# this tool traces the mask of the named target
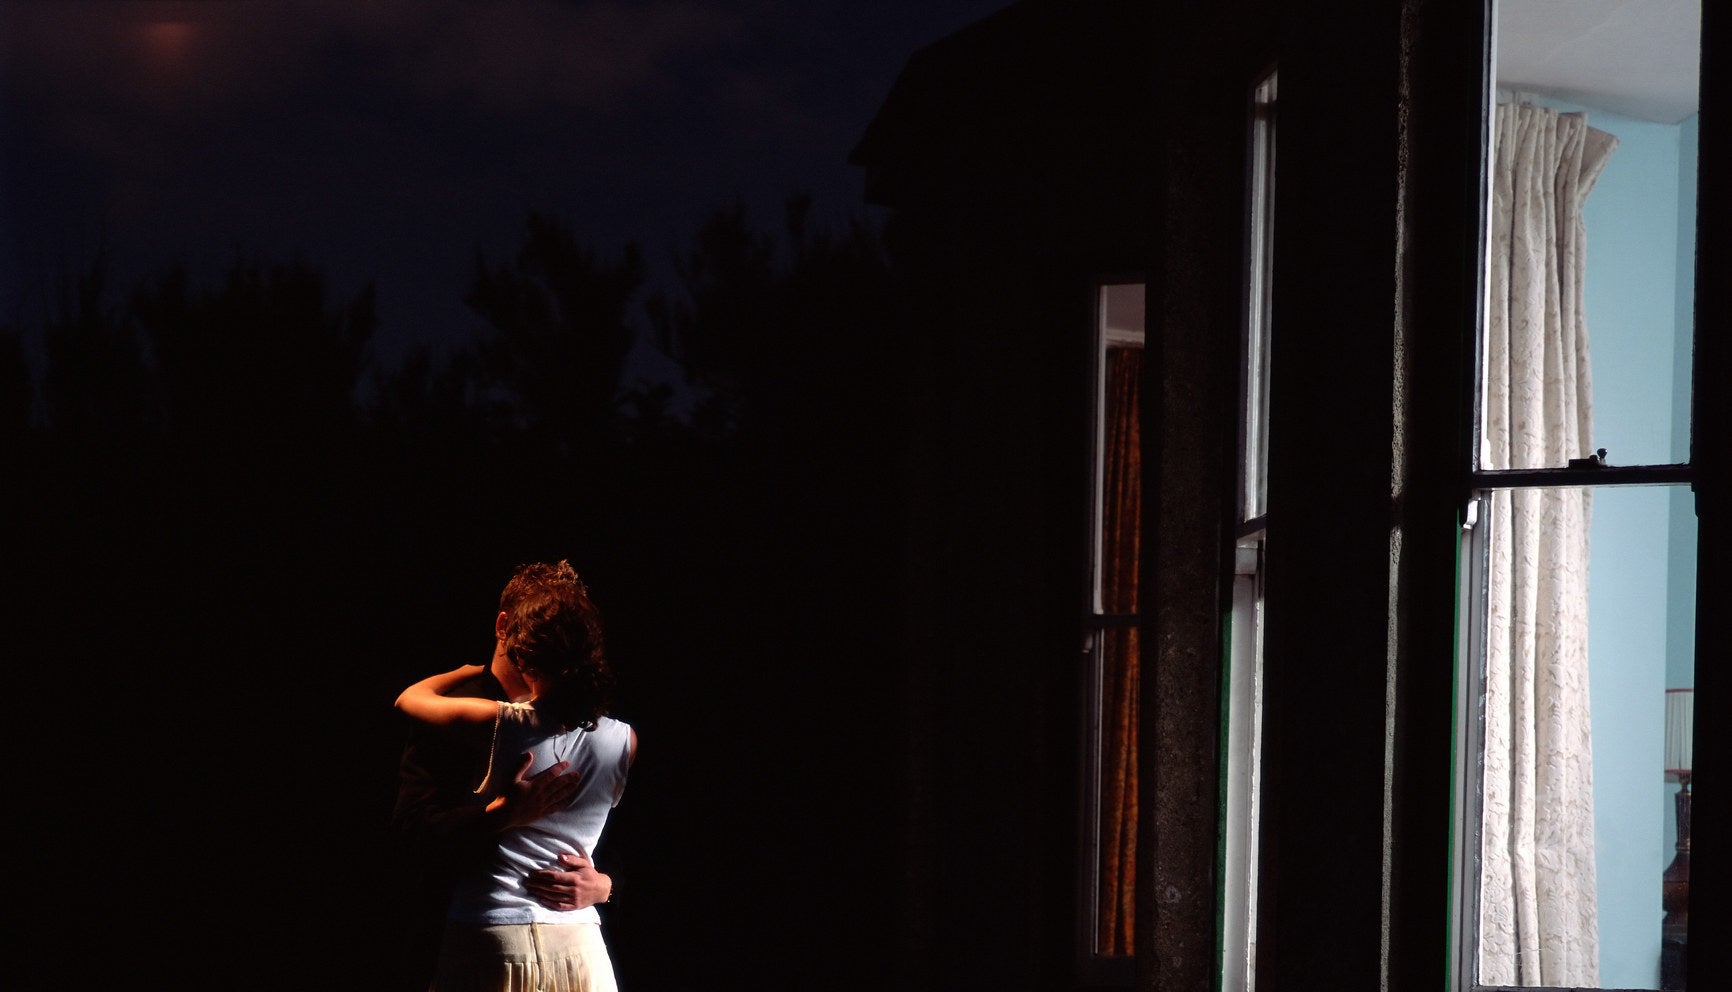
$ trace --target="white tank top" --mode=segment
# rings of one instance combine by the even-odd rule
[[[567,772],[580,775],[580,789],[571,804],[529,824],[501,833],[495,854],[464,873],[455,890],[448,917],[453,922],[475,925],[596,922],[600,917],[594,907],[565,912],[548,910],[528,894],[523,883],[530,871],[559,867],[558,854],[568,851],[590,857],[600,839],[609,814],[624,790],[630,758],[630,726],[608,717],[599,717],[595,731],[559,731],[557,722],[543,716],[533,702],[501,703],[499,709],[488,778],[477,791],[496,796],[502,779],[514,771],[526,750],[533,755],[527,774],[532,775],[562,760],[571,762]]]

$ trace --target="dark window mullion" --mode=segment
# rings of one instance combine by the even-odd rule
[[[1481,491],[1498,489],[1594,487],[1628,485],[1671,485],[1688,484],[1694,481],[1695,471],[1691,464],[1529,469],[1482,470],[1470,473],[1470,488]]]

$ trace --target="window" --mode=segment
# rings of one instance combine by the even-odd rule
[[[1260,521],[1266,514],[1269,410],[1269,359],[1272,307],[1273,243],[1277,77],[1272,72],[1257,84],[1252,95],[1246,243],[1246,294],[1244,354],[1241,383],[1240,474],[1240,522]]]
[[[1469,987],[1683,988],[1682,898],[1687,901],[1689,730],[1674,720],[1668,744],[1668,699],[1694,686],[1696,542],[1691,430],[1698,13],[1681,3],[1643,21],[1571,23],[1556,6],[1529,0],[1500,0],[1494,38],[1496,68],[1486,171],[1485,307],[1479,343],[1477,441],[1463,539],[1462,738],[1465,743],[1459,893],[1464,919],[1456,969]],[[1641,85],[1622,70],[1641,69]]]
[[[1252,95],[1246,250],[1246,282],[1240,410],[1238,511],[1234,529],[1233,580],[1223,685],[1221,872],[1222,886],[1219,936],[1223,992],[1249,992],[1255,988],[1257,864],[1262,713],[1263,553],[1267,490],[1269,404],[1270,283],[1272,272],[1276,81],[1272,72],[1256,86]]]
[[[1098,288],[1094,355],[1093,490],[1088,601],[1085,625],[1085,696],[1089,704],[1085,758],[1085,882],[1081,925],[1086,959],[1129,959],[1134,953],[1139,778],[1137,765],[1138,687],[1139,678],[1138,583],[1141,514],[1140,397],[1143,353],[1144,285],[1119,282]]]

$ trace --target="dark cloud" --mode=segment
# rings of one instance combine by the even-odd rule
[[[23,2],[10,3],[3,17],[8,40],[0,50],[22,78],[55,79],[54,89],[65,101],[124,94],[125,104],[187,109],[272,99],[319,86],[344,57],[368,59],[373,84],[492,112],[519,113],[529,106],[560,105],[602,111],[623,108],[641,92],[662,89],[679,64],[738,42],[744,33],[740,15],[721,4],[674,0],[651,2],[525,0],[515,3],[480,3],[463,0],[398,0],[355,3],[350,0],[126,0],[122,2]]]

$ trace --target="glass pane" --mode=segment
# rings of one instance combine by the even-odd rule
[[[1102,739],[1100,753],[1098,861],[1095,953],[1111,956],[1127,956],[1134,953],[1135,889],[1138,822],[1138,785],[1137,742],[1139,659],[1138,633],[1134,627],[1103,630],[1098,640],[1102,675],[1101,704]]]
[[[1097,355],[1092,604],[1095,621],[1090,658],[1095,714],[1090,751],[1093,802],[1088,817],[1092,834],[1092,890],[1082,901],[1092,914],[1084,926],[1094,953],[1113,958],[1134,954],[1136,848],[1138,825],[1137,712],[1140,659],[1137,629],[1127,621],[1140,608],[1139,581],[1142,484],[1140,431],[1144,287],[1140,283],[1101,286]]]
[[[1252,521],[1266,514],[1269,411],[1269,358],[1271,327],[1272,238],[1273,234],[1277,79],[1273,73],[1258,86],[1253,96],[1250,174],[1249,179],[1247,277],[1245,355],[1242,376],[1240,521]]]
[[[1540,0],[1499,0],[1497,21],[1496,100],[1490,182],[1482,469],[1556,467],[1604,448],[1615,465],[1663,464],[1687,461],[1694,262],[1699,5],[1692,2],[1561,5]]]
[[[1481,724],[1477,970],[1481,984],[1637,989],[1663,989],[1663,972],[1683,935],[1667,925],[1667,908],[1687,913],[1687,852],[1674,868],[1680,847],[1687,848],[1687,808],[1676,797],[1688,779],[1688,731],[1668,744],[1668,698],[1693,685],[1696,520],[1687,488],[1646,488],[1502,490],[1487,497],[1476,530],[1483,565],[1480,676]]]
[[[1140,493],[1140,389],[1144,332],[1145,287],[1142,283],[1106,284],[1099,289],[1095,360],[1094,481],[1095,498],[1093,528],[1091,609],[1096,613],[1133,613],[1136,609],[1134,545],[1138,518],[1132,498]]]
[[[1235,550],[1235,571],[1225,692],[1222,867],[1221,992],[1251,992],[1255,988],[1256,932],[1262,707],[1262,648],[1263,626],[1262,540],[1242,542]]]
[[[1117,345],[1107,350],[1103,436],[1100,563],[1100,611],[1107,614],[1134,614],[1139,610],[1138,580],[1141,510],[1140,386],[1142,375],[1143,348]]]

